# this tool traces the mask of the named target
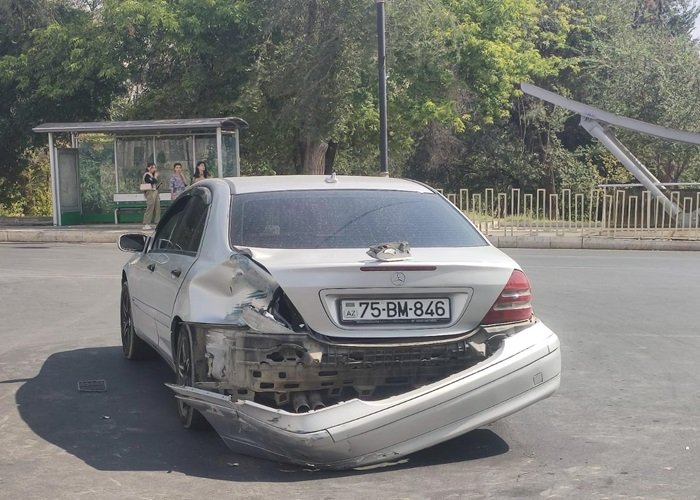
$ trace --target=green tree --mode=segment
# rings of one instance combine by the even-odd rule
[[[331,165],[336,145],[359,125],[354,121],[366,122],[366,113],[373,114],[371,86],[373,82],[370,71],[373,62],[374,16],[373,4],[354,0],[258,0],[251,14],[258,31],[254,61],[251,67],[251,76],[240,102],[251,124],[250,138],[267,159],[270,167],[283,172],[290,166],[300,173],[323,173],[326,167],[326,158]]]
[[[99,16],[100,32],[113,53],[109,59],[118,63],[127,91],[113,104],[113,118],[134,118],[143,119],[224,116],[235,114],[236,110],[233,106],[246,75],[250,54],[246,17],[248,5],[247,1],[235,0],[105,0]]]
[[[240,115],[252,124],[242,141],[245,173],[377,172],[378,113],[375,2],[361,0],[8,0],[0,3],[0,16],[14,23],[0,23],[0,204],[28,212],[30,204],[43,205],[26,184],[46,170],[31,170],[41,156],[29,148],[42,146],[43,137],[34,137],[30,127],[45,121],[166,118]],[[622,175],[608,155],[590,139],[570,113],[520,95],[519,82],[528,81],[617,113],[676,128],[698,130],[699,63],[698,44],[689,34],[699,10],[688,0],[621,0],[617,2],[590,0],[388,0],[387,11],[390,166],[392,175],[405,174],[449,188],[468,186],[535,187],[590,186]],[[664,180],[696,180],[700,175],[697,148],[672,145],[620,131],[621,138]]]
[[[578,4],[585,8],[590,20],[590,29],[585,36],[575,40],[577,50],[580,54],[581,72],[556,83],[571,92],[574,98],[617,114],[681,130],[700,130],[700,114],[696,112],[700,104],[700,59],[697,42],[691,39],[690,32],[699,9],[686,0],[651,1],[625,0],[608,5],[592,0],[579,0]],[[655,139],[639,133],[616,129],[616,133],[629,149],[663,181],[672,182],[690,178],[698,170],[699,148]],[[594,145],[589,137],[583,133],[576,120],[570,120],[570,124],[560,134],[569,150]],[[609,169],[610,162],[599,161],[599,174],[604,178],[619,175]]]
[[[30,34],[32,30],[45,26],[51,18],[51,10],[47,2],[40,0],[34,1],[0,1],[0,76],[0,207],[5,206],[4,211],[17,215],[23,208],[22,192],[23,182],[20,176],[23,166],[27,165],[27,160],[21,156],[30,141],[22,115],[22,109],[17,107],[22,98],[12,68],[12,62],[30,43]]]
[[[529,112],[518,97],[520,81],[556,79],[562,72],[576,72],[578,60],[572,53],[567,41],[581,28],[580,13],[565,4],[548,4],[528,0],[493,3],[486,0],[450,1],[443,2],[452,20],[450,29],[442,33],[444,44],[451,52],[454,77],[451,83],[451,95],[457,118],[450,127],[446,121],[433,123],[426,134],[419,137],[419,145],[407,171],[413,177],[428,179],[441,187],[455,189],[461,186],[535,187],[552,177],[547,168],[557,157],[548,153],[555,142],[552,126],[543,115]],[[445,145],[454,153],[445,155]]]
[[[114,95],[121,90],[123,81],[113,60],[103,56],[104,39],[96,26],[94,13],[81,4],[54,2],[12,2],[2,4],[14,18],[15,24],[3,23],[0,38],[0,140],[0,204],[19,206],[17,201],[28,198],[33,187],[27,185],[27,176],[21,173],[31,166],[27,159],[37,157],[26,150],[34,145],[40,146],[45,138],[35,137],[30,128],[40,122],[93,120],[104,117]]]

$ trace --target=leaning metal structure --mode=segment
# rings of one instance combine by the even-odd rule
[[[698,216],[697,212],[692,214],[685,213],[669,195],[665,187],[660,182],[616,137],[611,127],[620,127],[665,139],[693,144],[700,144],[700,134],[671,129],[630,118],[622,117],[570,99],[527,83],[521,83],[521,88],[523,92],[545,101],[572,111],[581,117],[581,126],[592,136],[599,140],[651,194],[663,207],[667,214],[675,219],[681,219],[687,223],[692,220],[696,220]]]

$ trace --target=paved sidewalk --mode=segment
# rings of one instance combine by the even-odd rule
[[[573,233],[561,234],[543,232],[534,236],[524,230],[522,234],[488,235],[489,240],[496,246],[500,248],[580,249],[643,250],[660,250],[691,251],[700,250],[700,241],[657,239],[612,238],[597,236],[588,236]],[[143,232],[140,224],[102,225],[90,225],[57,227],[45,225],[21,225],[9,224],[0,226],[0,242],[41,243],[63,242],[70,243],[116,243],[120,234],[131,232]]]

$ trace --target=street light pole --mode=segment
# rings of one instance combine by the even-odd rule
[[[387,101],[386,78],[385,19],[385,0],[376,0],[377,20],[378,52],[379,103],[380,123],[380,171],[382,176],[388,176],[388,144],[387,121]]]

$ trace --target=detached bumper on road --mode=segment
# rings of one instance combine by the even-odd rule
[[[168,384],[182,400],[202,413],[234,452],[322,468],[343,469],[390,461],[453,438],[513,413],[551,395],[560,385],[561,360],[558,336],[539,322],[504,341],[501,349],[482,363],[434,383],[397,396],[378,401],[351,400],[304,414],[296,414],[194,388]]]

